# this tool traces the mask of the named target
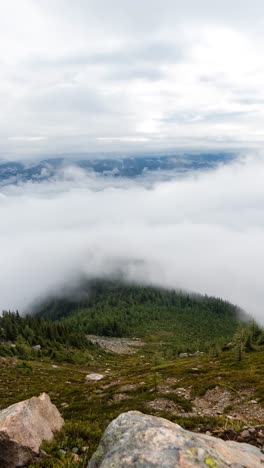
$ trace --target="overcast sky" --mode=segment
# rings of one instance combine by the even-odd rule
[[[0,135],[0,157],[24,157],[28,155],[126,150],[137,151],[156,148],[229,148],[262,147],[264,139],[264,57],[263,52],[264,30],[264,0],[223,0],[218,2],[210,0],[71,0],[10,0],[0,2],[0,98],[1,112]]]
[[[70,166],[56,181],[6,187],[0,194],[0,308],[27,310],[31,302],[77,280],[80,276],[111,275],[121,269],[131,279],[220,296],[240,305],[264,323],[263,303],[264,251],[264,160],[261,155],[264,141],[264,0],[258,0],[79,0],[11,0],[0,2],[0,159],[36,157],[58,154],[121,152],[169,149],[237,149],[236,153],[245,155],[227,166],[206,172],[154,183],[147,173],[145,184],[136,180],[107,180]]]

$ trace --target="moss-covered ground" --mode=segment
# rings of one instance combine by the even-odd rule
[[[43,448],[47,455],[41,462],[42,467],[78,467],[87,465],[87,461],[94,452],[105,429],[111,420],[124,411],[135,410],[164,417],[178,423],[185,428],[198,431],[206,428],[211,430],[231,427],[235,429],[241,428],[245,423],[237,418],[228,418],[229,407],[220,415],[205,416],[196,414],[192,416],[192,402],[195,397],[204,395],[207,390],[220,386],[237,396],[243,389],[250,390],[260,405],[264,403],[264,348],[260,347],[256,352],[244,353],[243,360],[239,362],[233,350],[222,352],[216,356],[208,354],[183,358],[179,357],[169,360],[164,351],[164,344],[158,344],[158,340],[153,340],[130,356],[107,354],[99,349],[95,352],[93,361],[80,366],[67,363],[56,363],[49,360],[39,360],[23,361],[12,358],[0,359],[0,409],[43,392],[47,392],[65,419],[64,429],[57,435],[52,443],[44,444]],[[171,400],[173,411],[169,407],[158,409],[147,404],[159,399]],[[91,372],[102,373],[104,378],[97,382],[85,383],[86,374]],[[191,399],[177,394],[177,388],[191,389]],[[72,454],[72,448],[78,449],[77,457]]]

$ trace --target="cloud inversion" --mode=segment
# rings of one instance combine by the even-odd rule
[[[116,180],[104,187],[100,176],[87,176],[78,169],[62,174],[61,181],[37,184],[28,183],[21,187],[10,187],[5,189],[0,198],[0,215],[1,223],[0,246],[1,269],[0,274],[0,308],[26,310],[31,302],[67,284],[72,284],[84,275],[88,277],[111,275],[120,270],[130,279],[167,287],[180,288],[222,297],[237,304],[253,314],[264,323],[263,303],[264,299],[263,281],[264,273],[264,192],[263,187],[264,159],[251,157],[206,173],[194,174],[167,182],[154,183],[151,188],[146,174],[146,185],[124,179]]]

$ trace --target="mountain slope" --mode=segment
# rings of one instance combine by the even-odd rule
[[[185,294],[181,292],[172,291],[151,287],[146,287],[99,280],[82,287],[82,300],[78,292],[77,299],[73,294],[70,298],[64,297],[54,298],[39,307],[37,314],[46,319],[66,322],[75,330],[83,333],[117,337],[121,336],[139,336],[149,339],[154,336],[166,341],[173,342],[175,350],[205,350],[213,344],[223,345],[232,338],[240,319],[240,310],[235,306],[220,299],[211,297]]]

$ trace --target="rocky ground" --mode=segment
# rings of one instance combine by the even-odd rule
[[[116,354],[134,354],[137,350],[134,348],[140,347],[145,345],[141,340],[137,338],[131,339],[124,338],[120,338],[102,337],[94,335],[87,335],[87,339],[93,343],[98,345],[105,350],[112,352]]]
[[[263,367],[264,349],[244,355],[242,361],[238,362],[232,351],[222,352],[219,356],[201,355],[182,357],[167,360],[153,343],[147,343],[132,349],[136,352],[128,354],[120,354],[100,349],[86,365],[80,365],[44,360],[23,361],[16,359],[4,358],[0,359],[0,409],[44,392],[48,393],[52,401],[59,409],[65,421],[65,426],[60,435],[56,436],[55,442],[43,447],[49,459],[40,466],[54,468],[72,463],[74,453],[74,464],[68,466],[79,468],[94,452],[107,425],[122,412],[135,410],[168,419],[179,424],[184,428],[197,432],[210,434],[228,440],[234,440],[247,442],[260,448],[264,447],[264,371]]]
[[[260,424],[264,424],[264,409],[258,398],[254,399],[254,389],[242,389],[241,391],[229,390],[224,387],[217,386],[213,389],[209,389],[202,397],[192,397],[192,388],[179,388],[175,389],[168,384],[163,386],[158,389],[163,394],[163,398],[159,398],[147,403],[146,407],[157,411],[168,410],[175,414],[179,414],[183,417],[196,416],[219,416],[224,415],[230,420],[237,419],[246,423],[255,423],[256,421]],[[167,394],[174,394],[189,400],[192,404],[192,408],[191,412],[186,412],[178,405],[166,397]]]

